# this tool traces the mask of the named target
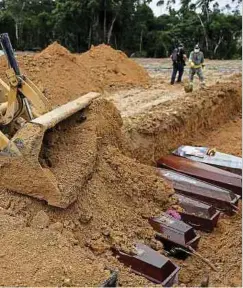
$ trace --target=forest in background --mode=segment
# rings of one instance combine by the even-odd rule
[[[125,52],[128,56],[147,57],[168,57],[175,46],[182,41],[188,53],[198,42],[206,57],[213,59],[241,59],[242,51],[242,16],[240,12],[241,0],[234,4],[234,9],[230,8],[234,1],[230,2],[222,9],[216,0],[178,0],[180,8],[174,10],[173,5],[176,0],[158,0],[157,5],[164,5],[167,9],[168,13],[155,18],[152,10],[148,5],[152,0],[28,0],[0,0],[0,33],[8,32],[15,50],[24,50],[37,51],[43,49],[51,43],[57,41],[71,51],[80,53],[86,51],[93,45],[105,43]]]

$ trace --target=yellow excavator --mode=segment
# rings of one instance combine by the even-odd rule
[[[101,95],[91,92],[52,110],[50,103],[44,95],[38,88],[27,76],[21,74],[8,34],[5,33],[0,35],[0,43],[9,64],[9,68],[6,72],[8,83],[0,79],[0,87],[1,91],[0,96],[0,187],[23,194],[35,197],[39,199],[47,201],[49,205],[65,208],[75,201],[75,197],[65,197],[65,192],[59,187],[54,175],[50,170],[41,166],[38,159],[41,148],[44,135],[47,130],[54,127],[58,123],[66,119],[89,105],[96,98]]]

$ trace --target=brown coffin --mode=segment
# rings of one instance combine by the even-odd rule
[[[137,274],[143,276],[152,282],[160,284],[165,287],[170,287],[174,285],[174,284],[178,284],[178,273],[180,268],[172,262],[166,257],[162,255],[158,252],[145,245],[141,243],[136,244],[137,255],[130,255],[114,249],[114,254],[118,256],[119,261],[131,268],[132,271]]]
[[[188,175],[207,182],[229,190],[241,196],[242,194],[242,177],[233,173],[214,167],[209,165],[181,157],[172,155],[168,155],[159,159],[157,162],[158,167],[169,169]]]
[[[181,247],[187,249],[189,246],[196,249],[200,239],[200,236],[196,234],[194,230],[191,226],[187,224],[182,221],[176,219],[165,213],[163,213],[158,217],[152,217],[148,220],[150,224],[157,233],[158,231],[157,238],[160,240],[167,246],[170,248],[177,247]]]
[[[172,183],[174,190],[178,193],[206,203],[212,205],[221,211],[229,215],[233,215],[237,207],[240,196],[233,193],[233,192],[197,179],[175,171],[166,169],[157,169],[159,175],[168,181]]]
[[[212,232],[214,228],[217,224],[220,214],[220,212],[216,210],[213,206],[194,199],[189,197],[184,196],[179,194],[174,195],[177,197],[179,204],[180,207],[183,208],[183,211],[178,211],[181,217],[182,222],[183,221],[194,228],[198,230],[201,230],[207,232]]]

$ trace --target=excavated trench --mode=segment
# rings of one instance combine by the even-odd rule
[[[230,124],[237,123],[232,120],[241,114],[241,82],[239,77],[233,77],[231,83],[222,83],[211,86],[205,91],[197,91],[173,102],[167,101],[132,119],[122,119],[119,112],[112,103],[103,99],[96,100],[82,115],[77,114],[46,134],[40,159],[43,166],[51,170],[62,187],[76,195],[77,200],[65,210],[48,206],[44,202],[9,191],[0,189],[0,227],[1,231],[0,242],[7,252],[0,255],[0,266],[4,268],[0,273],[0,285],[9,286],[97,286],[107,278],[107,267],[120,270],[119,285],[124,286],[151,286],[151,282],[142,277],[133,274],[112,255],[112,249],[119,249],[130,253],[133,249],[133,244],[141,241],[160,252],[162,247],[154,238],[155,233],[148,223],[148,217],[158,215],[170,207],[173,190],[170,185],[157,175],[154,166],[156,160],[181,144],[210,145],[215,137],[212,130],[221,131],[228,124],[228,138],[233,133]],[[239,234],[241,222],[241,214],[233,217],[222,216],[217,229],[211,234],[200,233],[202,236],[199,248],[200,253],[218,265],[219,273],[212,272],[208,266],[196,258],[190,257],[185,261],[170,259],[182,268],[178,280],[188,286],[199,284],[205,274],[209,273],[212,286],[240,286],[240,253],[234,252],[241,249],[241,238]],[[230,261],[229,253],[234,253]],[[229,148],[228,153],[234,153]],[[235,243],[235,247],[228,244]],[[84,115],[86,120],[82,121]]]
[[[132,119],[132,120],[124,118],[125,128],[133,145],[133,154],[140,162],[152,165],[162,156],[166,155],[181,145],[185,145],[215,147],[220,151],[241,157],[241,126],[241,115],[242,111],[241,100],[242,91],[241,88],[241,74],[236,77],[232,78],[231,83],[221,83],[208,87],[206,91],[197,91],[180,100],[176,104],[174,100],[157,106],[146,113]],[[182,268],[179,275],[179,280],[182,285],[191,286],[196,286],[209,275],[209,286],[229,286],[233,287],[242,285],[241,273],[242,269],[241,264],[241,247],[242,243],[241,236],[242,218],[241,211],[241,204],[240,202],[239,213],[231,217],[222,214],[216,229],[211,233],[197,232],[201,237],[199,244],[198,251],[218,267],[218,271],[214,272],[207,266],[194,257],[190,257],[185,261],[174,259],[172,260]]]
[[[221,214],[217,226],[212,233],[198,232],[201,236],[199,246],[197,251],[200,253],[215,265],[217,266],[218,272],[213,271],[206,265],[201,263],[194,257],[190,257],[185,261],[177,261],[182,268],[179,276],[181,283],[183,283],[187,286],[193,286],[198,285],[205,275],[209,275],[209,286],[214,287],[235,287],[242,286],[242,266],[241,262],[242,254],[242,237],[241,233],[242,229],[242,222],[241,201],[238,206],[239,212],[232,216],[226,216],[225,214]],[[233,118],[222,125],[207,133],[199,135],[193,139],[193,145],[198,146],[206,146],[217,147],[218,150],[241,157],[242,153],[242,121],[240,115],[236,114]]]
[[[124,119],[124,128],[126,132],[131,140],[133,154],[141,163],[152,164],[162,156],[167,154],[172,150],[183,144],[184,145],[193,145],[193,140],[201,135],[209,133],[212,130],[225,124],[236,115],[240,114],[242,109],[241,102],[241,75],[233,76],[230,82],[220,83],[210,86],[204,91],[198,90],[178,99],[169,101],[151,108],[150,110],[131,119],[127,118]]]
[[[152,285],[146,279],[132,274],[112,256],[111,248],[121,249],[127,252],[131,252],[133,243],[141,241],[160,252],[161,246],[154,239],[154,232],[147,222],[148,217],[158,215],[171,205],[169,196],[173,194],[171,187],[155,174],[154,168],[140,163],[153,164],[153,161],[182,144],[211,145],[213,130],[220,131],[228,124],[228,135],[231,135],[231,123],[237,123],[237,128],[241,123],[230,120],[241,113],[241,84],[238,79],[229,84],[212,86],[205,91],[189,95],[174,107],[170,114],[166,109],[171,106],[155,107],[154,111],[134,121],[134,126],[128,130],[122,128],[122,120],[118,111],[110,102],[101,99],[96,101],[81,115],[75,115],[45,135],[41,157],[42,164],[52,171],[62,186],[76,194],[77,201],[65,210],[49,207],[43,202],[8,191],[2,190],[0,196],[0,205],[8,223],[14,223],[10,233],[3,230],[0,241],[2,244],[8,242],[7,250],[9,255],[4,254],[0,259],[2,265],[11,271],[11,278],[9,272],[3,275],[1,285],[72,285],[97,285],[108,277],[105,267],[121,269],[119,283],[123,286]],[[209,267],[197,258],[190,257],[185,261],[170,258],[181,267],[179,281],[189,286],[198,285],[206,273],[210,274],[211,285],[215,286],[230,285],[235,286],[240,285],[240,253],[233,252],[241,249],[241,238],[239,234],[241,222],[241,215],[230,217],[223,216],[214,232],[210,234],[198,232],[202,236],[199,246],[199,252],[219,266],[219,272],[212,272]],[[12,263],[21,263],[26,254],[36,254],[22,266],[21,271],[15,274]],[[71,268],[60,268],[60,261],[73,263]],[[84,270],[77,275],[77,269],[80,265],[80,261],[84,264]],[[100,264],[96,274],[92,269],[98,260]],[[59,271],[49,280],[53,267]],[[79,253],[80,259],[73,257],[74,253]],[[235,242],[235,247],[230,246],[228,241]],[[213,142],[214,146],[219,146],[223,143]],[[60,254],[55,252],[58,246],[61,250]],[[85,121],[79,121],[83,116],[87,117]],[[225,151],[234,154],[234,150]],[[35,271],[40,271],[37,278]],[[20,224],[14,221],[21,219]],[[31,276],[25,278],[26,273]]]

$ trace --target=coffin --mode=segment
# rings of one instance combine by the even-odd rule
[[[212,205],[219,210],[227,214],[227,215],[231,215],[235,213],[237,209],[238,202],[241,196],[235,195],[232,191],[228,190],[222,188],[208,183],[175,171],[166,169],[158,169],[158,174],[166,180],[172,183],[174,190],[178,193],[192,198]]]
[[[189,246],[196,249],[199,241],[200,240],[200,236],[196,234],[194,230],[191,226],[187,224],[182,221],[176,219],[165,213],[163,213],[157,217],[152,217],[148,220],[150,224],[157,233],[157,237],[164,245],[166,250],[169,250],[174,247],[181,247],[187,249]]]
[[[224,170],[202,163],[197,162],[192,160],[177,156],[172,155],[168,155],[159,159],[157,162],[158,167],[164,168],[176,171],[193,177],[207,182],[222,188],[228,189],[237,194],[241,196],[242,194],[242,177],[233,173]]]
[[[176,210],[180,215],[181,216],[181,220],[191,226],[195,229],[207,232],[212,232],[214,228],[217,224],[220,214],[220,212],[216,210],[213,206],[206,203],[204,203],[195,199],[178,194],[175,194],[175,196],[178,200],[178,204],[183,209]]]
[[[216,151],[215,155],[207,155],[208,148],[206,147],[183,146],[182,146],[179,147],[179,148],[174,151],[173,152],[174,155],[184,157],[191,160],[203,163],[222,169],[226,170],[239,175],[242,175],[242,158],[228,154],[223,153]]]
[[[123,252],[117,250],[113,250],[114,253],[123,264],[131,268],[132,271],[137,274],[143,276],[149,280],[155,283],[160,284],[165,287],[170,287],[178,283],[178,273],[180,269],[177,265],[170,261],[170,259],[162,255],[158,252],[145,245],[139,242],[136,246],[137,255],[130,255]]]

